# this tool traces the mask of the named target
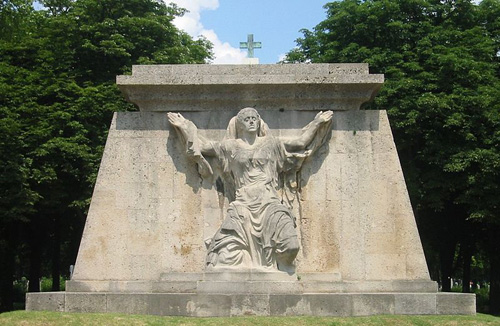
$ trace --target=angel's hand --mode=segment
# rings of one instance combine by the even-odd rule
[[[169,122],[173,125],[179,128],[181,128],[185,126],[187,122],[187,119],[186,119],[179,113],[168,112],[167,114]]]
[[[321,111],[316,115],[315,120],[321,123],[323,123],[327,122],[331,120],[333,116],[333,111],[329,110],[330,111],[324,111],[326,112]]]

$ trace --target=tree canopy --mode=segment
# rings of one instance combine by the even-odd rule
[[[65,270],[74,262],[93,186],[112,114],[116,111],[135,110],[134,106],[125,101],[115,84],[115,75],[130,73],[132,64],[151,64],[204,63],[211,58],[211,44],[204,38],[195,40],[172,24],[174,18],[183,14],[184,10],[157,0],[40,0],[45,9],[35,11],[31,0],[10,0],[0,2],[0,125],[2,136],[0,142],[1,166],[0,187],[0,310],[12,309],[12,288],[13,276],[29,276],[31,291],[39,290],[38,279],[43,275],[53,275],[53,289],[58,290],[62,264]]]
[[[500,236],[499,186],[500,182],[500,107],[499,98],[500,2],[496,0],[484,0],[478,5],[468,0],[345,0],[326,4],[327,17],[312,30],[302,30],[303,37],[297,40],[297,47],[288,53],[286,62],[368,62],[372,72],[385,74],[386,83],[370,108],[387,109],[419,225],[425,244],[439,252],[444,290],[448,288],[446,279],[450,277],[457,242],[463,248],[471,237],[490,235],[491,290],[492,312],[500,312],[500,271],[497,240]],[[431,248],[425,251],[429,259]]]

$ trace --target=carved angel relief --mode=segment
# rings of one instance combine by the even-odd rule
[[[206,262],[207,268],[231,267],[276,269],[290,273],[294,273],[294,261],[299,249],[295,220],[291,211],[291,206],[298,189],[297,174],[306,158],[312,155],[325,141],[332,122],[333,111],[319,112],[311,123],[303,128],[300,136],[292,139],[280,139],[272,136],[267,125],[254,108],[243,108],[229,123],[226,135],[223,141],[210,141],[198,135],[196,125],[178,113],[168,113],[168,118],[171,124],[176,127],[184,141],[186,148],[186,154],[198,164],[198,171],[203,178],[213,175],[213,170],[205,157],[214,157],[221,166],[225,188],[234,189],[234,196],[231,200],[225,220],[209,244]]]

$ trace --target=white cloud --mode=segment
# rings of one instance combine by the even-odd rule
[[[174,23],[178,28],[183,30],[193,37],[196,38],[200,36],[203,36],[213,43],[214,58],[213,63],[218,64],[237,64],[242,63],[247,53],[238,48],[234,48],[227,42],[222,42],[214,31],[210,29],[205,29],[201,21],[201,12],[204,10],[216,10],[219,6],[219,0],[164,0],[167,4],[172,2],[176,4],[180,7],[189,10],[183,17],[178,17],[174,19]]]

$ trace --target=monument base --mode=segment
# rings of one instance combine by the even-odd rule
[[[296,316],[303,315],[326,316],[360,316],[388,314],[415,315],[460,314],[475,315],[475,294],[447,293],[318,293],[296,294],[229,294],[189,293],[122,293],[100,292],[46,292],[44,293],[27,293],[26,309],[30,311],[43,310],[66,312],[118,313],[199,317],[238,316],[254,315],[259,316]]]
[[[287,316],[304,315],[327,316],[357,316],[387,314],[475,314],[475,294],[445,293],[437,292],[437,286],[435,282],[427,280],[353,281],[342,281],[339,273],[314,273],[292,274],[255,270],[244,271],[224,270],[216,270],[203,273],[163,273],[158,281],[91,281],[87,280],[67,281],[66,292],[27,293],[26,310],[45,310],[67,312],[110,312],[134,314],[168,315],[202,317],[255,315],[260,316]]]

